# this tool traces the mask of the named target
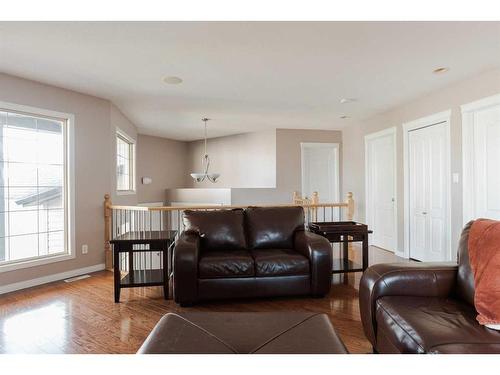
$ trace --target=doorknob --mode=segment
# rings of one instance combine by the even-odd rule
[[[423,215],[427,215],[427,212],[423,211],[425,212],[422,212]]]

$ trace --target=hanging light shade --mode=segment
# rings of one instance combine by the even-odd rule
[[[210,164],[210,160],[207,151],[207,123],[210,119],[205,117],[201,119],[204,123],[204,155],[202,159],[202,163],[203,173],[191,173],[190,176],[197,182],[201,182],[207,179],[214,184],[221,175],[217,173],[208,173]]]

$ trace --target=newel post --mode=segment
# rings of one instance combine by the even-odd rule
[[[347,221],[353,221],[354,215],[355,203],[353,198],[353,194],[352,192],[348,192],[346,201],[347,205]],[[351,242],[352,243],[348,243],[348,254],[353,252],[353,243]],[[346,272],[344,275],[344,284],[348,284],[348,275]],[[350,236],[347,238],[352,239]]]
[[[319,195],[317,191],[314,191],[312,195],[312,199],[311,200],[312,204],[316,204],[315,205],[319,204]]]
[[[319,203],[319,195],[317,191],[314,191],[312,195],[311,202],[312,205],[318,205]],[[314,221],[318,221],[317,220],[318,207],[313,207],[313,211]]]
[[[105,194],[104,199],[104,220],[105,224],[104,233],[104,239],[105,261],[105,267],[108,271],[113,269],[113,259],[111,247],[110,243],[111,237],[111,220],[112,216],[111,199],[109,194]]]
[[[348,192],[347,195],[347,201],[346,199],[347,207],[347,219],[348,221],[352,221],[354,216],[354,203],[353,194],[352,192]]]

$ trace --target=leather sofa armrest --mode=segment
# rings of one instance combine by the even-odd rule
[[[455,288],[458,265],[454,263],[415,263],[401,263],[377,264],[370,267],[365,271],[361,279],[359,289],[359,298],[361,318],[365,334],[374,347],[376,346],[376,300],[385,296],[412,296],[435,297],[446,297],[452,294]]]
[[[330,291],[332,276],[332,249],[328,240],[322,236],[306,231],[298,231],[295,233],[294,242],[295,250],[308,258],[310,262],[311,270],[311,293],[315,296],[324,296]]]
[[[195,232],[183,231],[177,240],[173,252],[173,262],[174,300],[178,303],[187,305],[195,303],[197,299],[198,271],[198,263],[200,244],[200,235]]]

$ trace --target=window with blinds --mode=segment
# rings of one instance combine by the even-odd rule
[[[0,109],[0,265],[25,261],[68,253],[68,217],[67,190],[68,186],[67,167],[67,119],[47,117],[33,113],[12,112]]]
[[[134,142],[123,133],[121,132],[117,132],[116,137],[116,156],[117,188],[118,192],[135,192],[135,184],[134,167],[135,163],[134,156]]]

